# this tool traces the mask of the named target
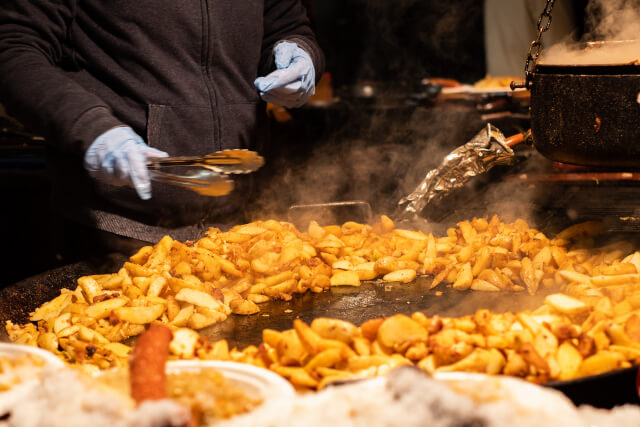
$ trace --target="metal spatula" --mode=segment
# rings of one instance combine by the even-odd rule
[[[311,204],[304,204],[292,205],[288,211],[288,221],[292,223],[300,229],[305,229],[311,220],[317,221],[321,225],[340,225],[348,221],[353,221],[365,224],[370,223],[372,215],[371,206],[367,202],[359,200],[354,200],[350,201],[345,201]]]

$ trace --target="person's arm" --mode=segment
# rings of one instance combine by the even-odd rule
[[[299,0],[266,0],[264,14],[264,31],[260,75],[254,83],[259,92],[262,99],[277,105],[288,107],[300,107],[315,93],[315,84],[319,80],[324,69],[324,57],[315,39],[303,6]]]
[[[264,17],[264,33],[262,49],[262,57],[260,74],[264,75],[274,70],[273,48],[280,42],[285,41],[295,43],[308,53],[314,64],[316,80],[319,79],[324,70],[325,64],[324,56],[311,29],[305,9],[299,0],[265,0]]]
[[[63,46],[73,15],[76,1],[4,0],[0,13],[0,96],[0,102],[7,108],[8,112],[19,120],[32,131],[41,134],[48,140],[57,144],[62,149],[70,151],[77,155],[82,155],[95,139],[109,129],[125,125],[113,115],[107,104],[68,77],[60,68],[65,52]]]
[[[76,4],[75,0],[59,1],[44,1],[6,0],[0,12],[0,100],[7,108],[9,113],[17,118],[32,131],[39,133],[50,143],[84,160],[84,168],[95,178],[112,185],[128,185],[134,188],[142,199],[149,199],[151,195],[151,184],[145,162],[147,158],[167,156],[167,153],[148,147],[139,135],[124,123],[114,116],[109,106],[94,94],[86,90],[62,71],[61,64],[65,59],[64,42],[68,34]]]

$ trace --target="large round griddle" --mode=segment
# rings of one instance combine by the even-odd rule
[[[515,293],[495,292],[460,292],[447,289],[430,291],[431,277],[420,277],[411,284],[367,282],[358,287],[335,287],[318,294],[308,292],[302,295],[295,295],[291,301],[272,301],[259,305],[261,312],[250,316],[232,315],[225,321],[199,331],[203,335],[213,340],[226,339],[231,347],[243,348],[249,345],[258,345],[262,340],[262,329],[269,328],[279,330],[291,329],[293,321],[296,317],[310,323],[315,317],[330,317],[346,320],[358,325],[369,319],[400,313],[410,314],[419,310],[429,316],[463,316],[484,308],[497,312],[515,311],[535,308],[542,305],[545,295],[542,291],[533,297],[524,292]],[[29,313],[43,303],[57,296],[63,287],[74,288],[77,278],[83,275],[113,272],[126,260],[123,256],[114,256],[99,262],[81,262],[69,265],[34,276],[0,290],[0,321],[4,324],[8,319],[18,323],[28,322]],[[571,381],[550,383],[546,385],[562,391],[577,404],[585,403],[606,408],[625,403],[640,403],[635,390],[635,378],[637,367]],[[3,327],[0,331],[0,341],[9,341],[6,332]]]

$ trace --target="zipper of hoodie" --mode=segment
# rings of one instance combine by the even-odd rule
[[[201,4],[203,20],[203,31],[201,67],[203,73],[203,77],[208,94],[212,120],[214,143],[214,151],[222,151],[222,146],[220,126],[220,120],[215,108],[218,106],[217,97],[215,86],[210,76],[210,61],[212,56],[211,51],[211,23],[209,5],[209,0],[201,0]]]

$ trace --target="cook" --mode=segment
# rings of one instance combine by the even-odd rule
[[[208,225],[242,222],[242,206],[246,201],[248,182],[239,181],[233,194],[220,198],[206,198],[188,190],[150,182],[145,162],[148,158],[181,155],[202,155],[225,149],[260,149],[265,143],[263,100],[285,107],[300,107],[314,92],[315,83],[323,71],[324,60],[300,0],[271,0],[244,2],[216,0],[186,1],[84,1],[6,0],[0,12],[0,99],[9,113],[46,138],[55,209],[74,224],[84,224],[83,232],[99,228],[106,241],[116,235],[154,243],[167,233],[181,240],[193,238]]]

